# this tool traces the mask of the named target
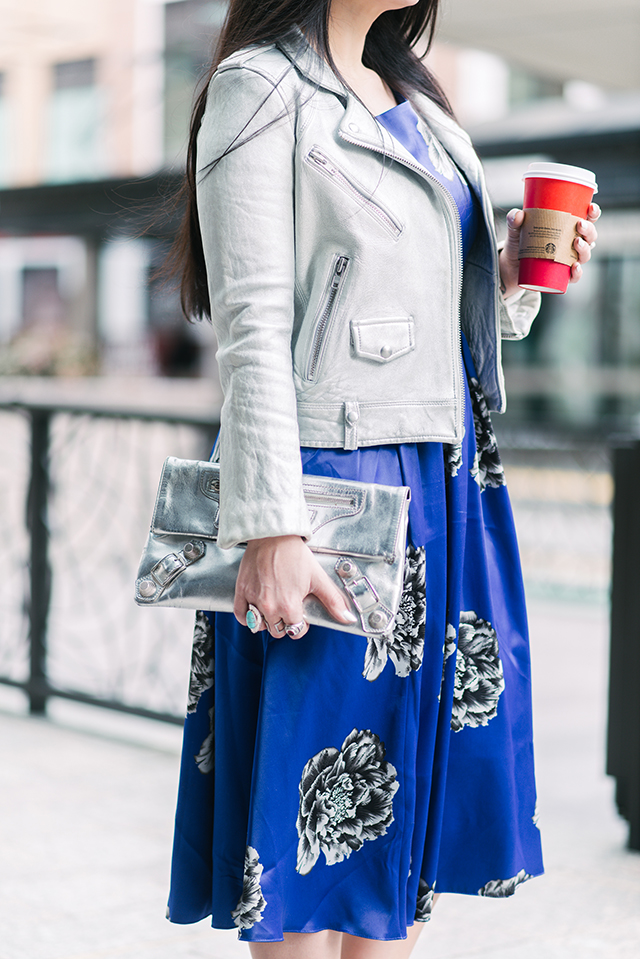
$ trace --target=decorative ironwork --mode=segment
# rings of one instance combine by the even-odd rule
[[[43,712],[51,694],[180,724],[184,715],[194,617],[190,610],[141,608],[133,602],[135,576],[152,510],[160,469],[166,455],[205,459],[218,427],[214,421],[119,411],[25,404],[0,406],[4,454],[0,461],[0,564],[0,682],[25,689],[33,712]],[[612,488],[606,451],[519,449],[503,449],[507,481],[514,507],[528,592],[538,598],[605,599],[609,582],[610,503]]]
[[[10,446],[0,471],[11,509],[2,509],[0,554],[9,575],[0,581],[0,682],[23,687],[29,695],[32,712],[44,712],[47,697],[52,694],[181,723],[188,681],[193,615],[190,611],[141,609],[133,603],[133,587],[163,460],[168,453],[187,458],[205,458],[218,425],[213,422],[145,417],[94,411],[24,407],[0,414]],[[24,498],[28,487],[28,525],[24,521]],[[29,464],[29,418],[31,422],[31,460]]]

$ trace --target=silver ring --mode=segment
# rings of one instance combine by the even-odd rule
[[[250,603],[246,615],[246,624],[252,633],[256,633],[268,627],[265,619],[258,609]]]
[[[274,625],[273,629],[279,632],[286,632],[287,627],[283,619],[282,618]]]
[[[294,624],[290,624],[286,625],[285,630],[286,634],[291,638],[295,639],[304,629],[307,624],[304,619],[299,622]]]

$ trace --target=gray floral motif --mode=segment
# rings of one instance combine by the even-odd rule
[[[463,464],[462,453],[462,442],[455,444],[443,444],[445,473],[452,477],[456,477]]]
[[[456,651],[456,639],[457,633],[455,627],[451,624],[447,624],[445,634],[445,642],[443,648],[443,664],[440,691],[438,697],[438,701],[440,701],[442,693],[442,689],[444,682],[447,661]]]
[[[487,725],[497,714],[498,700],[504,688],[504,679],[496,632],[489,622],[479,618],[474,611],[460,613],[451,727],[454,732],[460,731],[464,726],[478,727]]]
[[[430,920],[433,906],[435,888],[436,882],[431,887],[421,876],[419,880],[416,911],[415,916],[415,920],[421,922],[425,922]]]
[[[386,834],[388,826],[393,822],[393,798],[398,788],[396,768],[385,760],[385,748],[379,737],[370,730],[358,730],[354,728],[344,741],[340,750],[333,747],[324,748],[306,763],[299,786],[300,801],[297,823],[299,839],[296,870],[302,875],[309,873],[323,852],[327,865],[333,865],[351,856],[352,852],[360,850],[366,840],[373,840]]]
[[[472,406],[476,443],[476,452],[470,472],[472,477],[479,485],[481,492],[487,487],[497,487],[506,483],[504,472],[492,426],[489,410],[479,381],[471,376],[469,380],[469,386]]]
[[[539,829],[539,808],[537,798],[536,800],[534,811],[532,818],[532,821],[535,827]]]
[[[195,621],[187,711],[188,715],[196,711],[200,698],[205,691],[213,686],[214,668],[213,664],[214,632],[213,627],[206,613],[202,611],[197,611]]]
[[[239,930],[249,929],[257,922],[263,921],[262,914],[267,904],[262,892],[260,881],[264,866],[259,862],[259,854],[253,847],[247,846],[245,854],[243,880],[243,888],[241,897],[235,909],[231,913],[234,923]]]
[[[425,567],[425,551],[423,547],[416,548],[409,546],[406,551],[403,591],[392,634],[367,637],[368,641],[364,665],[363,675],[369,682],[377,679],[386,665],[388,657],[393,662],[397,676],[404,678],[408,677],[412,671],[418,670],[422,664],[426,617]]]
[[[487,897],[498,898],[505,898],[513,895],[518,885],[533,877],[523,869],[515,876],[506,880],[494,880],[487,883],[478,891],[478,895]]]
[[[446,151],[440,143],[432,133],[430,129],[421,118],[418,123],[418,129],[428,147],[429,158],[435,170],[449,180],[453,180],[455,175],[453,165]]]
[[[203,742],[199,752],[195,757],[195,761],[201,773],[206,775],[212,772],[214,767],[214,708],[208,710],[210,725],[210,732]]]

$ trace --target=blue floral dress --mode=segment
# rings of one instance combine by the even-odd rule
[[[244,941],[278,941],[284,932],[313,932],[330,929],[379,940],[404,938],[409,924],[429,920],[434,891],[503,897],[543,869],[536,813],[527,622],[516,536],[504,476],[488,411],[465,340],[461,345],[466,373],[465,436],[459,445],[432,443],[378,446],[356,450],[302,449],[303,469],[308,473],[412,487],[404,594],[392,636],[364,638],[314,626],[301,641],[252,634],[229,614],[197,613],[175,832],[168,916],[173,922],[190,923],[211,915],[215,928],[236,928]],[[477,226],[477,205],[464,179],[406,101],[378,118],[452,195],[460,211],[464,247],[468,250]]]

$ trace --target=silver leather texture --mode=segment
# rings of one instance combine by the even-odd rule
[[[539,293],[520,296],[513,318],[499,292],[496,235],[481,164],[466,133],[423,94],[412,97],[414,107],[467,177],[483,208],[478,238],[466,260],[463,279],[459,214],[450,196],[342,85],[297,30],[275,45],[245,49],[222,63],[211,81],[207,106],[198,138],[198,201],[224,401],[221,417],[221,459],[224,481],[220,545],[228,547],[248,539],[293,533],[309,538],[310,528],[302,490],[299,445],[351,449],[379,444],[428,441],[459,442],[463,436],[463,392],[460,328],[467,337],[490,408],[502,410],[505,404],[500,354],[500,332],[514,339],[538,311]]]
[[[356,624],[339,624],[313,596],[305,601],[305,616],[308,622],[362,635],[382,635],[391,631],[402,593],[410,490],[405,487],[391,487],[304,475],[303,489],[312,531],[308,545],[324,569],[349,600],[359,620]],[[236,579],[244,548],[221,549],[219,544],[221,476],[219,464],[168,457],[161,475],[149,536],[140,563],[135,589],[135,602],[142,606],[171,606],[232,612]]]

